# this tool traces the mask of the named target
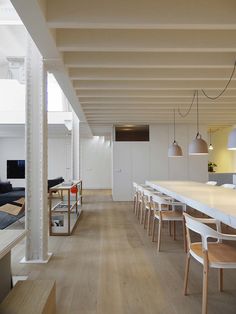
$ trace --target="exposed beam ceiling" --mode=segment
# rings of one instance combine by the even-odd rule
[[[163,123],[172,122],[172,108],[180,108],[184,113],[191,103],[194,90],[204,89],[212,96],[217,95],[225,86],[232,71],[236,56],[236,0],[180,0],[176,1],[170,0],[161,1],[155,0],[66,0],[38,0],[38,7],[35,0],[27,7],[29,2],[25,0],[12,0],[13,4],[42,51],[49,41],[47,36],[50,36],[50,46],[54,52],[46,57],[63,60],[66,71],[74,97],[78,98],[77,106],[81,108],[91,128],[95,130],[98,125],[110,125],[120,123]],[[216,101],[210,101],[199,91],[199,105],[201,122],[215,127],[236,124],[236,74],[225,94]],[[186,119],[178,118],[176,123],[195,123],[195,106]],[[40,18],[36,18],[41,7]]]

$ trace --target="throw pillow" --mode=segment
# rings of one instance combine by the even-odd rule
[[[10,192],[14,189],[12,189],[12,184],[8,181],[6,182],[0,182],[0,193],[3,193],[1,194]]]

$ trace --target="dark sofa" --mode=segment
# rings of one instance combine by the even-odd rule
[[[25,188],[21,187],[17,188],[12,188],[12,186],[10,182],[0,182],[0,206],[4,205],[8,203],[12,203],[16,205],[14,202],[23,197],[25,197]],[[3,211],[2,212],[0,207],[0,229],[4,229],[19,219],[24,216],[24,212],[22,212],[17,215],[12,215]],[[21,206],[20,203],[19,206]]]
[[[9,203],[13,202],[22,197],[25,197],[25,188],[12,188],[12,191],[10,192],[4,193],[0,193],[0,206],[7,204],[5,203]]]
[[[1,182],[0,180],[0,206],[4,205],[8,203],[12,203],[15,204],[14,202],[23,197],[25,197],[25,188],[23,187],[12,188],[12,186],[10,182]],[[5,212],[1,211],[1,207],[0,210],[0,229],[4,229],[10,225],[24,216],[24,211],[22,214],[22,212],[18,215],[15,216]],[[63,182],[65,180],[61,177],[56,178],[48,180],[48,189],[54,186]]]
[[[49,179],[48,182],[48,192],[50,188],[59,184],[63,182],[64,182],[64,181],[63,177],[59,177],[54,179]]]

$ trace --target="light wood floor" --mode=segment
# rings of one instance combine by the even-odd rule
[[[201,302],[202,268],[197,262],[192,261],[190,272],[189,296],[182,296],[185,256],[183,249],[181,231],[177,240],[173,241],[168,235],[167,230],[164,230],[162,252],[157,253],[156,244],[152,242],[138,222],[132,211],[132,203],[124,202],[112,202],[110,191],[92,191],[85,193],[82,217],[73,236],[67,237],[50,237],[49,242],[50,251],[55,255],[47,265],[27,265],[18,263],[24,254],[24,243],[20,244],[13,250],[12,259],[13,275],[28,275],[30,279],[55,279],[57,291],[57,309],[59,314],[150,314],[167,313],[192,314],[201,312]],[[222,294],[217,291],[217,272],[211,269],[210,274],[209,299],[209,314],[236,313],[236,270],[225,270],[225,290]]]

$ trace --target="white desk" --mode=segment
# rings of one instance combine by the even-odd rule
[[[0,302],[2,301],[9,292],[11,288],[12,284],[11,267],[11,249],[24,238],[26,234],[26,230],[0,230]]]
[[[227,189],[222,187],[216,186],[211,186],[204,183],[201,183],[189,181],[147,181],[146,184],[188,205],[212,217],[217,219],[230,226],[236,229],[236,190]]]

